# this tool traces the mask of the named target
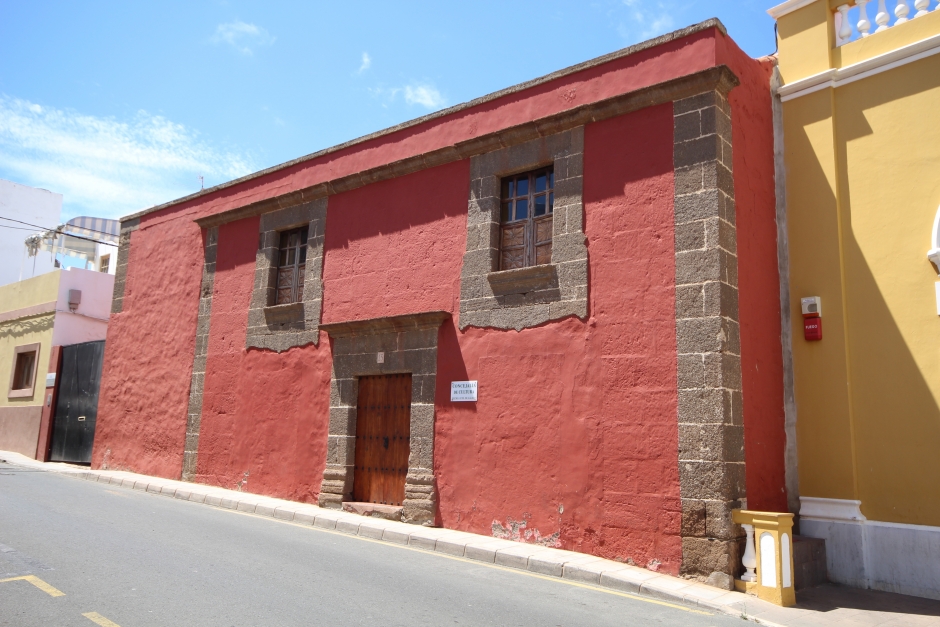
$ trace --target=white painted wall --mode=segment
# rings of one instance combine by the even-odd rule
[[[96,245],[96,252],[95,269],[100,271],[101,267],[101,258],[106,255],[109,256],[109,261],[108,274],[115,275],[116,273],[118,246],[114,245],[100,243]]]
[[[78,343],[105,339],[113,294],[114,278],[113,274],[75,268],[60,271],[60,278],[52,345],[69,345]],[[69,309],[69,292],[72,288],[81,290],[81,303],[73,313]]]
[[[800,531],[804,536],[825,539],[828,575],[830,581],[856,587],[873,589],[940,600],[940,527],[934,527],[867,520],[860,510],[861,501],[805,497],[801,497]]]
[[[9,218],[52,229],[60,223],[63,199],[62,195],[42,189],[34,188],[0,179],[0,217]],[[24,239],[42,229],[19,230],[20,227],[27,229],[32,227],[0,219],[0,285],[5,285],[20,280],[21,270],[23,280],[55,269],[51,254],[40,252],[37,257],[28,258],[25,252]]]

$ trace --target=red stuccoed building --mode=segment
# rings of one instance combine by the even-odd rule
[[[349,507],[413,522],[537,542],[698,577],[739,572],[743,533],[729,518],[734,507],[787,512],[783,383],[771,91],[772,59],[749,59],[716,22],[709,21],[122,219],[118,273],[103,374],[93,466],[188,480],[338,508]]]

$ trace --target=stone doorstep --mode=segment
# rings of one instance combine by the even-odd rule
[[[402,506],[385,505],[372,503],[350,502],[342,502],[342,510],[346,512],[365,516],[395,521],[400,521],[403,510]]]
[[[252,512],[259,515],[327,529],[421,549],[465,557],[469,559],[605,587],[615,590],[703,608],[735,616],[762,614],[783,609],[739,592],[732,592],[586,554],[505,540],[455,530],[417,526],[377,517],[320,508],[314,505],[283,500],[205,485],[152,477],[121,471],[95,471],[67,465],[42,463],[17,454],[0,451],[0,458],[16,464],[102,483],[107,483],[227,509]],[[774,623],[759,619],[761,624],[773,627]]]

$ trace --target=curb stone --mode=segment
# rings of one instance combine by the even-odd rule
[[[695,607],[746,619],[770,627],[785,627],[752,615],[782,609],[743,593],[722,590],[714,587],[583,553],[523,543],[449,529],[417,526],[397,521],[367,517],[317,506],[199,484],[146,476],[122,471],[92,470],[67,464],[38,462],[16,453],[0,451],[0,462],[51,472],[79,479],[108,484],[188,501],[252,514],[415,548],[602,587],[643,597]]]

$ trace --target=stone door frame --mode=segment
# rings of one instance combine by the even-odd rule
[[[410,411],[410,450],[402,513],[402,521],[433,527],[437,518],[437,494],[433,463],[434,439],[434,400],[436,385],[438,333],[442,324],[451,317],[450,313],[438,311],[369,320],[324,324],[319,327],[330,336],[333,359],[331,379],[330,416],[326,466],[320,489],[319,506],[341,510],[343,501],[352,501],[358,392],[358,376],[406,373],[412,374],[412,395]]]

